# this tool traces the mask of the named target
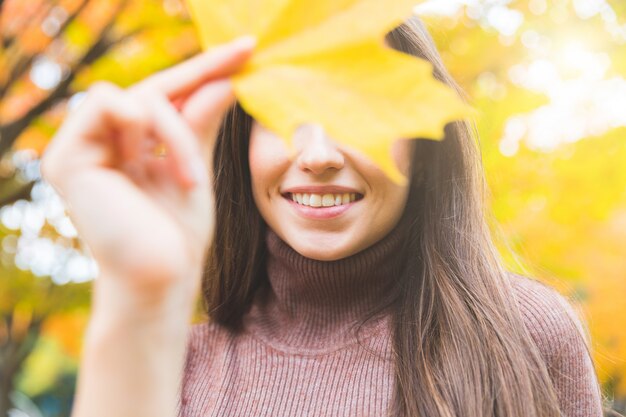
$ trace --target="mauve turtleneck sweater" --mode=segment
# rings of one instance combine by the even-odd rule
[[[333,262],[316,261],[300,255],[270,230],[267,235],[269,285],[259,290],[250,310],[244,318],[244,331],[236,334],[214,323],[209,322],[193,325],[190,334],[179,404],[179,417],[225,417],[364,416],[384,416],[392,401],[394,385],[390,315],[384,310],[358,329],[358,323],[379,305],[383,295],[388,294],[399,271],[404,240],[403,227],[399,226],[383,239],[356,255]],[[513,276],[514,293],[527,328],[546,361],[559,396],[559,402],[565,417],[598,417],[602,415],[600,394],[592,362],[587,354],[584,340],[579,337],[577,327],[581,325],[568,302],[553,289],[530,279]],[[567,317],[574,317],[575,326]]]

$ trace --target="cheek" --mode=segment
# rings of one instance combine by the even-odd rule
[[[401,173],[408,179],[407,183],[403,185],[393,184],[394,193],[401,207],[400,211],[403,209],[407,201],[409,190],[409,185],[412,179],[410,178],[412,169],[412,156],[414,152],[415,141],[410,139],[403,139],[395,142],[395,143],[392,149],[392,154],[397,165]]]
[[[249,148],[249,164],[252,181],[252,186],[255,197],[256,198],[268,193],[273,187],[278,187],[280,178],[290,164],[288,149],[282,140],[269,132],[265,130],[255,123],[251,132]]]
[[[411,157],[413,153],[413,149],[415,140],[410,139],[402,139],[395,141],[392,147],[392,155],[397,166],[401,173],[408,177],[411,171]]]

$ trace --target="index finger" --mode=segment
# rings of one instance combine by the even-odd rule
[[[256,39],[251,36],[244,36],[225,44],[216,47],[206,52],[197,55],[175,66],[157,73],[135,84],[131,89],[137,88],[141,89],[146,88],[160,92],[167,96],[170,100],[187,95],[201,85],[212,79],[227,77],[238,69],[250,55],[256,43]]]

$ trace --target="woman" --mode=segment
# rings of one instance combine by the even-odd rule
[[[449,124],[444,141],[398,141],[393,153],[401,170],[411,179],[406,187],[397,185],[361,154],[334,143],[318,126],[305,125],[294,135],[295,154],[291,156],[281,141],[234,105],[228,77],[248,58],[254,42],[245,38],[194,58],[123,91],[111,85],[98,84],[58,132],[41,163],[44,175],[67,201],[69,213],[100,266],[101,274],[95,283],[93,311],[86,338],[73,416],[173,416],[175,408],[181,416],[245,415],[266,416],[334,415],[479,416],[601,416],[601,395],[580,322],[565,299],[539,282],[505,272],[490,239],[482,207],[483,180],[478,149],[466,123]],[[454,86],[423,26],[413,18],[387,35],[389,46],[431,61],[438,78]],[[189,335],[187,324],[200,284],[209,321],[193,326]],[[167,148],[167,157],[145,156],[158,142]]]

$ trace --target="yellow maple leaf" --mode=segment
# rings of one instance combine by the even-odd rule
[[[244,35],[254,35],[258,41],[256,50],[244,67],[231,77],[235,93],[242,107],[261,124],[283,138],[290,147],[293,134],[300,125],[307,123],[320,124],[335,141],[360,151],[374,161],[394,181],[401,183],[407,181],[395,165],[391,152],[392,143],[401,138],[427,138],[439,140],[444,136],[443,128],[448,122],[468,116],[470,110],[451,89],[433,77],[431,64],[424,60],[396,51],[385,45],[383,36],[410,16],[416,0],[187,0],[205,49]]]

